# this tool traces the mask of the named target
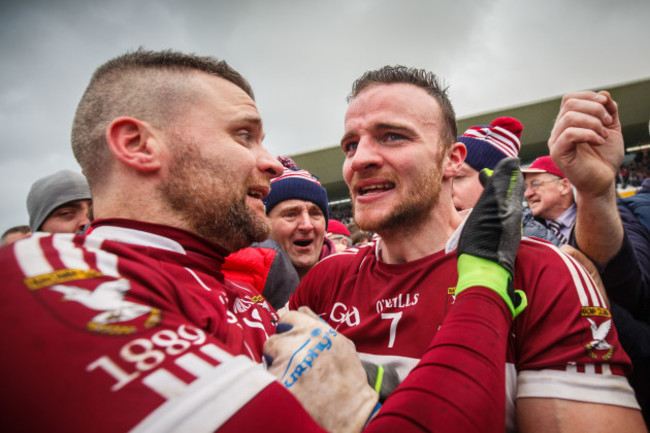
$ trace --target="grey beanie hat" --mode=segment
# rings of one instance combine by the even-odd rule
[[[84,175],[70,170],[63,170],[38,180],[32,185],[27,198],[27,208],[29,216],[29,224],[32,232],[38,231],[51,212],[60,206],[69,202],[80,200],[91,199],[91,195],[87,181]]]

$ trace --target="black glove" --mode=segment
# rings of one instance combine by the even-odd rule
[[[508,306],[514,318],[527,306],[526,295],[521,291],[515,291],[512,282],[514,271],[514,263],[521,237],[521,226],[523,202],[524,182],[519,166],[519,159],[512,157],[501,160],[490,177],[487,171],[479,176],[484,178],[489,177],[485,189],[464,225],[457,250],[459,279],[456,289],[456,295],[469,287],[478,286],[487,287],[499,293]]]
[[[384,366],[365,361],[361,361],[364,369],[366,373],[369,385],[379,394],[379,402],[382,404],[389,395],[400,383],[399,377],[394,367],[390,366]]]

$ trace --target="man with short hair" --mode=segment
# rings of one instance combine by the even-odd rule
[[[82,231],[91,220],[92,206],[91,195],[86,177],[79,173],[69,170],[62,170],[38,180],[32,186],[27,197],[27,207],[30,220],[30,227],[33,232],[42,231],[50,233],[77,233]]]
[[[321,259],[333,253],[335,249],[333,242],[325,237],[329,217],[327,193],[316,177],[306,170],[298,169],[290,158],[280,158],[285,167],[282,175],[272,180],[270,193],[263,199],[271,224],[271,238],[277,242],[289,257],[300,279]]]
[[[463,264],[454,254],[462,221],[452,202],[452,182],[465,158],[465,147],[458,141],[453,106],[433,73],[399,66],[389,66],[366,73],[353,84],[341,144],[344,155],[343,174],[350,191],[355,221],[361,229],[376,232],[381,238],[369,246],[352,249],[330,257],[316,265],[301,282],[289,303],[291,310],[306,305],[354,342],[363,360],[394,366],[403,376],[414,367],[429,345],[428,339],[438,331],[449,307],[454,305],[457,271],[463,273]],[[643,423],[634,394],[626,378],[631,365],[617,338],[604,298],[581,266],[546,242],[524,237],[515,261],[514,288],[525,290],[529,306],[512,322],[507,363],[507,430],[532,431],[593,430],[610,431],[613,424],[621,430],[642,431]],[[472,270],[481,274],[479,263]]]
[[[31,236],[31,230],[29,226],[25,225],[21,225],[19,226],[15,226],[8,229],[3,233],[0,239],[0,246],[9,245],[19,240]]]
[[[414,385],[399,387],[376,414],[377,393],[366,383],[366,376],[350,342],[310,313],[290,312],[279,322],[274,310],[250,286],[225,280],[220,268],[226,254],[267,238],[270,228],[262,200],[268,194],[271,179],[280,175],[283,168],[262,145],[263,126],[248,82],[223,61],[169,51],[134,51],[111,60],[96,70],[77,109],[72,132],[73,151],[88,178],[97,216],[86,235],[37,233],[0,250],[3,288],[0,292],[2,393],[8,397],[0,407],[3,428],[9,431],[202,431],[238,432],[245,431],[323,432],[325,428],[342,426],[335,431],[356,432],[373,416],[367,431],[378,432],[477,428],[483,431],[501,432],[499,404],[484,399],[483,384],[492,392],[504,393],[503,373],[507,330],[515,313],[507,289],[518,244],[498,241],[519,228],[521,177],[512,193],[509,180],[519,173],[512,165],[504,166],[486,197],[486,215],[499,222],[491,232],[498,240],[485,239],[480,218],[463,233],[482,244],[479,252],[470,241],[460,252],[469,260],[482,259],[492,278],[465,279],[462,293],[412,379]],[[291,384],[261,368],[262,354],[274,370],[285,372],[291,367]],[[292,364],[295,342],[303,347],[310,342],[305,354]],[[409,410],[424,399],[437,402],[421,412]],[[304,407],[291,395],[304,387]],[[304,409],[317,398],[319,405],[309,415]],[[491,206],[498,197],[511,198],[502,206]],[[481,377],[481,384],[466,380]],[[490,410],[475,410],[487,404]]]
[[[538,158],[527,168],[522,170],[526,183],[525,197],[534,217],[545,224],[556,236],[560,241],[561,245],[568,243],[571,238],[576,214],[576,206],[571,183],[553,161],[550,156],[543,156]]]

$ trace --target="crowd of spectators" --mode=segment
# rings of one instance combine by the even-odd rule
[[[329,205],[329,211],[332,218],[342,222],[347,225],[352,224],[353,220],[351,202],[348,200]]]
[[[645,149],[636,153],[633,160],[627,163],[623,163],[618,171],[616,181],[617,187],[624,189],[628,187],[632,187],[636,188],[640,187],[644,180],[650,177],[650,150]]]

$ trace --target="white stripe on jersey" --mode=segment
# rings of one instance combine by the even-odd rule
[[[14,253],[17,261],[23,273],[27,277],[32,277],[50,273],[54,270],[45,256],[40,246],[40,238],[51,235],[48,233],[38,232],[33,234],[29,237],[16,242],[14,246]]]
[[[89,270],[91,268],[84,258],[83,250],[75,245],[72,241],[74,234],[58,234],[52,235],[48,233],[38,232],[27,238],[15,243],[14,252],[18,263],[26,278],[48,274],[55,271],[40,246],[40,238],[52,236],[52,245],[58,253],[58,257],[67,269]],[[120,277],[117,268],[117,256],[100,250],[103,239],[91,236],[84,237],[84,247],[96,255],[97,268],[104,275],[115,277]]]
[[[179,243],[171,239],[151,233],[138,230],[112,226],[101,226],[93,229],[90,235],[98,236],[106,239],[123,243],[143,246],[147,246],[179,253],[186,254],[184,247]]]
[[[568,255],[566,256],[572,263],[576,268],[582,277],[585,282],[588,291],[591,297],[594,301],[595,306],[603,307],[604,308],[608,308],[607,304],[603,295],[597,287],[595,283],[585,268],[574,258]]]
[[[89,251],[94,253],[96,258],[96,265],[98,270],[105,275],[119,278],[120,276],[118,272],[118,257],[115,255],[102,250],[101,249],[104,240],[105,239],[92,233],[84,238],[84,247]]]
[[[130,432],[137,433],[150,432],[154,433],[163,432],[214,432],[252,399],[256,395],[270,384],[275,381],[275,377],[245,356],[241,355],[234,357],[213,345],[213,351],[224,361],[215,367],[210,368],[207,374],[202,368],[200,377],[189,385],[184,385],[184,393],[169,400],[160,406]],[[160,375],[159,380],[165,379],[164,375]]]
[[[634,392],[625,377],[612,374],[610,369],[603,368],[603,373],[599,374],[592,372],[579,373],[573,368],[567,368],[567,371],[551,370],[532,371],[528,370],[519,372],[517,392],[517,398],[524,398],[528,397],[564,399],[619,406],[639,409]]]
[[[594,306],[607,308],[607,305],[602,295],[591,278],[577,261],[561,251],[556,247],[550,243],[531,238],[522,238],[522,242],[525,240],[548,248],[562,259],[569,271],[576,289],[582,306]],[[586,288],[578,274],[582,275],[587,284]]]
[[[66,268],[70,269],[87,270],[91,269],[85,261],[83,257],[83,250],[77,247],[72,241],[74,234],[55,234],[52,238],[53,247],[58,251],[59,257]]]
[[[194,271],[189,268],[185,267],[183,268],[188,271],[199,284],[202,287],[207,291],[212,291],[198,276]]]
[[[185,370],[191,373],[196,377],[200,377],[207,374],[214,367],[204,360],[193,353],[188,353],[176,359],[175,363],[181,367]]]

